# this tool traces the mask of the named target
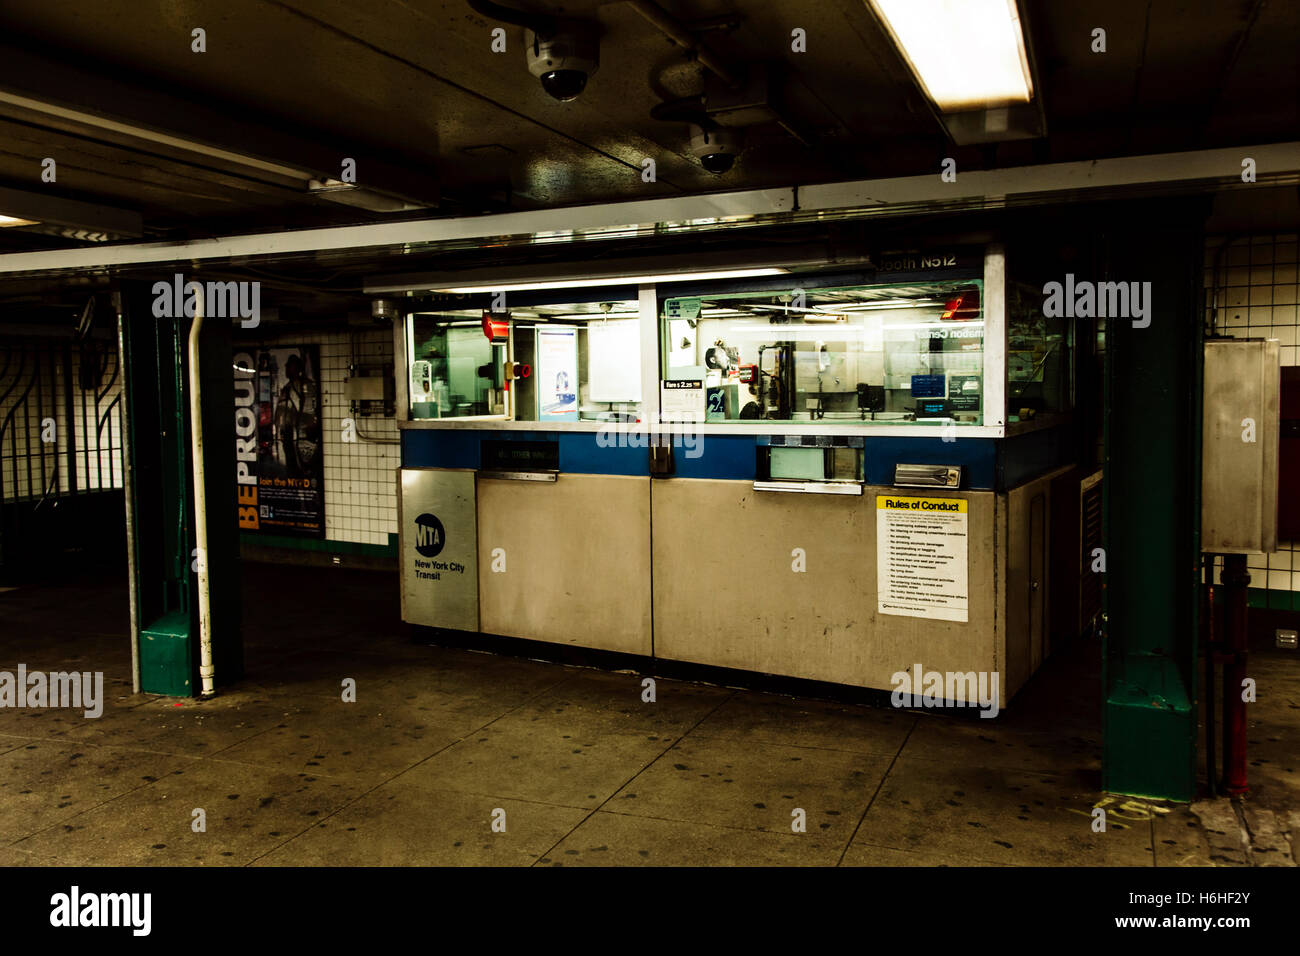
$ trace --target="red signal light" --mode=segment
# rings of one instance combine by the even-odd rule
[[[489,342],[496,343],[508,341],[510,323],[509,314],[498,315],[485,311],[482,318],[482,329]]]
[[[968,321],[980,318],[980,296],[977,288],[963,291],[956,296],[947,300],[941,318],[943,320]]]

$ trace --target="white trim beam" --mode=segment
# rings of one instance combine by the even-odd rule
[[[498,242],[510,237],[530,237],[535,241],[557,241],[653,234],[655,227],[704,228],[765,218],[775,222],[856,209],[864,215],[901,214],[945,208],[994,208],[1017,203],[1127,188],[1189,186],[1202,191],[1300,183],[1300,142],[958,173],[956,182],[942,182],[938,169],[927,175],[812,186],[742,191],[456,218],[432,219],[270,233],[177,242],[126,244],[92,248],[0,254],[0,274],[44,273],[108,267],[250,258],[475,240]],[[1256,160],[1256,184],[1241,182],[1242,161],[1247,158]]]

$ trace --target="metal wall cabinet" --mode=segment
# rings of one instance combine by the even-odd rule
[[[1201,549],[1207,553],[1242,554],[1272,552],[1277,550],[1278,461],[1280,436],[1280,356],[1278,340],[1250,339],[1224,339],[1205,341],[1202,450]]]

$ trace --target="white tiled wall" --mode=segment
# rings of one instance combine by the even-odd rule
[[[1231,240],[1219,261],[1217,280],[1214,274],[1216,256],[1227,239],[1217,236],[1206,241],[1205,280],[1207,309],[1218,305],[1217,328],[1220,333],[1238,337],[1277,338],[1280,344],[1282,366],[1300,365],[1300,297],[1298,293],[1297,233],[1252,235]],[[1300,591],[1300,541],[1283,541],[1275,554],[1248,557],[1248,565],[1252,578],[1251,587],[1276,591]]]
[[[399,445],[367,442],[360,434],[391,441],[398,437],[396,418],[354,415],[345,396],[345,384],[352,353],[351,334],[344,332],[290,334],[279,340],[283,345],[317,344],[320,348],[325,501],[326,540],[387,546],[389,533],[396,534],[396,470],[400,463]],[[389,327],[356,334],[357,362],[380,363],[391,370],[393,363],[393,336]],[[343,420],[352,417],[359,428],[356,443],[343,442]]]

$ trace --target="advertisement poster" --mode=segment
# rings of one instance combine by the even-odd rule
[[[537,328],[537,351],[534,376],[540,420],[578,420],[578,367],[577,328]]]
[[[962,499],[883,495],[877,497],[877,527],[878,609],[880,613],[962,622],[968,622],[967,500]]]
[[[318,345],[237,348],[234,356],[237,495],[238,524],[241,531],[323,538],[325,533],[323,479],[323,456]]]

